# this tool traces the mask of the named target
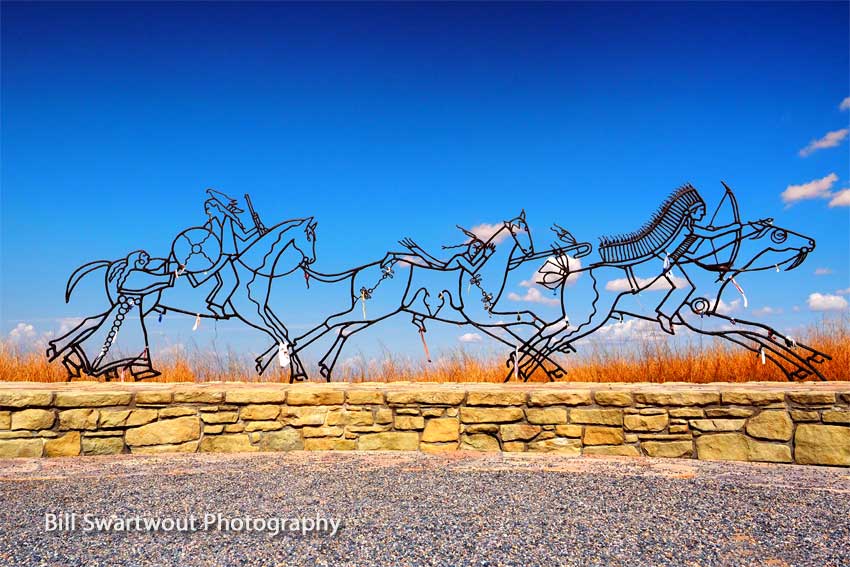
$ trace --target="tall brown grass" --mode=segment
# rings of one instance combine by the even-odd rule
[[[582,345],[582,358],[564,356],[561,360],[569,372],[561,380],[575,382],[668,382],[675,381],[695,383],[766,381],[786,381],[784,374],[771,364],[762,365],[759,357],[748,351],[714,341],[676,342],[649,340],[630,346],[587,342]],[[385,352],[381,361],[364,361],[358,365],[339,365],[335,380],[359,382],[363,381],[464,382],[502,382],[511,372],[496,356],[481,358],[471,356],[461,348],[441,355],[435,363],[423,364]],[[222,355],[198,352],[173,357],[158,366],[163,374],[152,381],[159,382],[203,382],[216,381],[275,382],[288,380],[288,375],[278,370],[259,377],[252,371],[250,364],[229,353]],[[850,380],[850,316],[826,321],[811,325],[801,340],[831,355],[832,359],[819,366],[821,372],[830,380]],[[48,363],[41,352],[28,352],[0,343],[0,381],[65,382],[66,372],[60,363]],[[546,375],[538,371],[530,380],[547,381]]]

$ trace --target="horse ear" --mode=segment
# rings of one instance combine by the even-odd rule
[[[523,208],[520,213],[519,218],[523,220],[524,222],[526,219],[526,214],[524,208]]]

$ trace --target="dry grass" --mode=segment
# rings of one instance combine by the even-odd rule
[[[696,383],[720,382],[785,381],[784,375],[771,364],[762,365],[758,357],[749,352],[709,341],[705,347],[698,342],[673,344],[666,341],[647,341],[631,348],[585,343],[583,358],[562,358],[569,372],[564,380],[582,382],[665,382],[676,381]],[[365,363],[358,367],[345,367],[338,371],[337,379],[345,381],[502,382],[509,372],[501,360],[476,358],[459,349],[446,354],[433,364],[423,364],[386,353],[382,362]],[[223,357],[199,352],[175,358],[159,365],[163,374],[154,380],[158,382],[257,381],[279,381],[289,378],[278,371],[259,377],[250,371],[250,364],[229,353]],[[850,318],[822,322],[809,328],[802,341],[832,355],[833,359],[820,366],[824,375],[833,380],[850,380]],[[64,368],[58,363],[48,363],[41,353],[21,351],[0,343],[0,381],[64,382],[66,378]],[[545,381],[545,375],[538,373],[533,377],[533,381]]]

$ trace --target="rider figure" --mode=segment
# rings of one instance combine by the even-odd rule
[[[258,235],[258,226],[247,231],[237,215],[244,212],[236,206],[238,201],[212,189],[206,191],[211,197],[205,201],[205,211],[210,219],[203,225],[218,238],[221,244],[221,255],[212,267],[205,271],[205,277],[199,279],[196,275],[189,275],[192,286],[197,287],[213,277],[217,280],[215,287],[206,299],[209,310],[218,317],[227,318],[234,314],[229,301],[238,284],[238,276],[233,262],[238,255],[255,241]]]
[[[427,262],[429,268],[451,271],[460,268],[474,275],[495,250],[495,245],[489,242],[485,243],[478,236],[462,227],[457,226],[470,239],[466,242],[452,246],[443,246],[444,249],[466,248],[461,252],[457,253],[447,260],[443,261],[430,255],[410,238],[403,239],[399,243]]]
[[[671,290],[656,309],[659,323],[667,333],[674,334],[672,319],[687,302],[695,289],[692,282],[688,279],[678,262],[680,258],[685,257],[686,264],[689,256],[696,252],[703,243],[727,234],[733,233],[741,229],[741,223],[737,220],[729,224],[717,227],[705,226],[698,224],[706,215],[706,207],[701,198],[699,201],[688,208],[684,221],[683,229],[670,247],[675,250],[668,256],[669,266],[664,268],[664,274],[671,286]],[[724,265],[718,264],[714,266],[719,271],[724,271]],[[677,283],[686,282],[685,286]]]

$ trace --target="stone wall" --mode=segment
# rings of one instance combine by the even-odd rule
[[[126,453],[287,451],[292,450],[379,450],[547,452],[566,454],[640,456],[850,466],[850,382],[814,384],[584,384],[572,383],[503,385],[481,384],[299,384],[295,385],[218,383],[200,385],[178,384],[102,384],[81,382],[68,384],[0,383],[0,457],[48,457]]]

